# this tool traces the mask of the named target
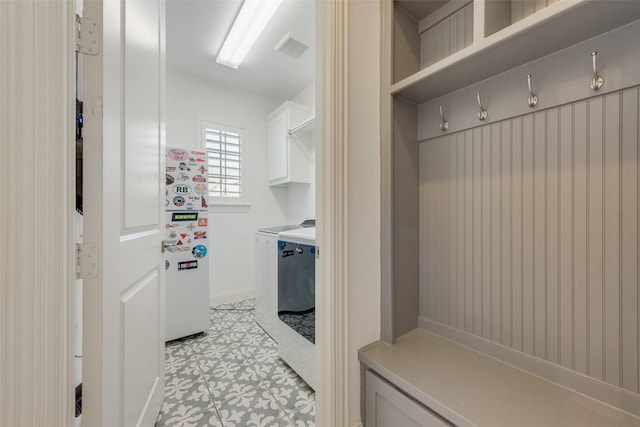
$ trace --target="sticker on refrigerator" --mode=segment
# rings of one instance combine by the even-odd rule
[[[168,270],[170,266],[170,264],[168,260],[165,260],[165,270]]]
[[[196,227],[191,223],[190,223],[185,227],[190,231],[194,231],[192,230]]]
[[[205,209],[208,208],[208,205],[204,196],[202,196],[201,199],[201,207]]]
[[[179,149],[173,148],[175,149],[170,149],[167,154],[170,158],[174,160],[181,161],[187,160],[189,156],[187,152],[181,149]]]
[[[166,166],[166,172],[173,172],[177,169],[176,168],[175,166]]]
[[[180,162],[178,168],[182,171],[190,171],[190,169],[185,162]]]
[[[207,186],[204,184],[196,184],[194,187],[194,191],[199,195],[205,195],[207,191]]]
[[[206,156],[206,153],[205,152],[195,151],[191,151],[192,154],[200,156]]]
[[[198,213],[196,212],[192,213],[182,212],[176,212],[172,213],[172,222],[189,221],[194,221],[198,220]]]
[[[205,231],[198,231],[194,232],[194,239],[206,239],[207,235],[206,236],[207,232]]]
[[[205,246],[201,245],[197,245],[193,247],[192,251],[192,255],[197,259],[205,257],[207,253],[207,249]]]
[[[201,164],[198,168],[198,172],[199,170],[200,174],[204,174],[203,175],[207,172],[207,168],[206,168],[202,165]]]
[[[187,202],[185,206],[187,210],[192,210],[194,209],[194,205],[193,202]]]
[[[180,262],[178,264],[178,271],[196,269],[198,268],[198,261],[196,260],[192,260],[194,261],[190,261]]]
[[[200,182],[203,183],[207,181],[207,179],[202,175],[198,174],[198,175],[193,176],[192,181],[196,182]]]
[[[173,186],[173,192],[177,194],[184,195],[191,193],[191,187],[187,185],[183,184],[178,184]]]
[[[180,207],[184,205],[185,203],[185,199],[181,196],[175,196],[173,200],[174,205]]]
[[[166,176],[166,185],[171,185],[175,180],[173,176],[167,173]]]
[[[208,224],[208,218],[199,218],[198,221],[198,226],[206,227]]]

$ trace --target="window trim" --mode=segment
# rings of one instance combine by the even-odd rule
[[[240,197],[208,197],[209,207],[209,211],[228,212],[244,212],[248,211],[249,205],[247,195],[247,170],[246,166],[247,162],[247,157],[245,148],[246,140],[246,133],[245,129],[237,126],[223,124],[198,116],[196,121],[197,123],[199,143],[203,152],[207,153],[208,158],[206,138],[207,129],[214,129],[226,132],[238,133],[240,137],[239,151],[240,155]],[[207,161],[207,168],[211,167]]]

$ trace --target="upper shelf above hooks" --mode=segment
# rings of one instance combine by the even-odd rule
[[[474,28],[474,38],[473,43],[391,85],[390,92],[416,104],[421,104],[438,97],[575,44],[613,29],[640,19],[640,1],[609,2],[586,0],[561,0],[551,4],[545,8],[485,37],[485,22],[488,18],[483,14],[492,12],[488,5],[495,3],[487,0],[474,0],[474,27],[481,24],[482,28]],[[406,66],[395,64],[396,76],[403,67],[406,75]],[[402,60],[396,48],[396,56]]]

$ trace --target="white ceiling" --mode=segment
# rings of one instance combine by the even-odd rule
[[[167,30],[166,34],[167,66],[181,70],[225,85],[244,89],[285,100],[293,97],[315,81],[315,0],[284,0],[276,13],[241,65],[237,70],[216,63],[215,57],[242,3],[242,0],[167,0]],[[277,43],[284,37],[286,33],[290,33],[292,37],[310,47],[297,59],[274,50]]]

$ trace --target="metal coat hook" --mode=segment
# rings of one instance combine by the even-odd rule
[[[531,83],[531,79],[532,75],[528,73],[527,78],[529,92],[528,103],[529,107],[533,108],[538,102],[538,97],[533,93]]]
[[[480,111],[478,113],[478,118],[480,121],[484,121],[487,117],[488,116],[488,112],[483,108],[480,97],[480,92],[478,92],[476,93],[477,97],[477,100]]]
[[[593,74],[594,74],[593,78],[590,83],[590,86],[592,90],[596,91],[599,89],[603,86],[604,80],[601,76],[598,75],[597,70],[597,66],[596,59],[598,52],[594,51],[591,53],[593,65]]]
[[[439,107],[439,110],[441,119],[440,128],[443,132],[447,130],[449,126],[448,122],[445,119],[443,115],[443,108],[441,104]]]

